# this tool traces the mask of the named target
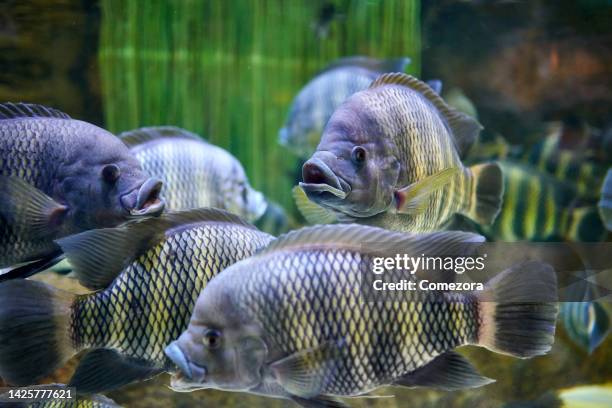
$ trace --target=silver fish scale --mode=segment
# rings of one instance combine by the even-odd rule
[[[321,374],[325,380],[321,394],[336,395],[357,395],[386,384],[426,364],[439,354],[472,341],[476,336],[478,325],[477,304],[471,296],[461,295],[441,297],[422,291],[406,292],[405,301],[366,302],[361,299],[360,279],[361,273],[370,273],[370,257],[346,250],[307,250],[301,251],[280,251],[274,254],[257,256],[244,265],[253,272],[246,274],[235,297],[239,309],[260,325],[269,348],[285,356],[322,346],[324,350],[337,349],[336,353],[329,351],[333,363],[321,365]]]
[[[394,214],[391,218],[400,218],[400,220],[382,220],[381,225],[388,228],[403,224],[402,230],[414,232],[433,231],[447,220],[451,214],[464,211],[469,208],[472,193],[470,184],[471,172],[463,166],[456,148],[454,137],[445,121],[436,109],[427,99],[417,92],[402,86],[389,85],[371,89],[360,96],[369,110],[369,114],[379,123],[383,136],[392,139],[397,148],[398,159],[401,164],[400,176],[395,187],[402,188],[412,184],[426,177],[451,167],[461,169],[459,175],[451,180],[447,185],[431,194],[430,203],[423,212],[415,215]]]
[[[57,166],[60,157],[65,157],[64,145],[71,137],[78,134],[86,124],[82,122],[62,119],[46,118],[27,118],[4,120],[0,121],[0,176],[17,176],[50,196]],[[10,227],[0,214],[0,265],[12,265],[26,260],[33,259],[54,249],[55,245],[49,239],[26,239],[23,233]]]
[[[100,348],[112,348],[127,356],[142,359],[164,368],[169,363],[164,354],[164,347],[177,338],[187,328],[192,311],[199,293],[210,279],[226,267],[252,254],[271,240],[271,236],[248,227],[218,223],[211,223],[170,234],[165,241],[150,249],[124,270],[108,288],[95,294],[81,296],[73,303],[71,336],[75,349]]]
[[[198,141],[182,139],[161,139],[135,146],[130,150],[140,162],[145,172],[151,176],[161,179],[164,183],[161,193],[170,209],[177,210],[208,207],[213,207],[227,210],[248,219],[252,217],[242,196],[244,187],[250,189],[246,175],[238,161],[226,151],[218,147],[202,141]]]

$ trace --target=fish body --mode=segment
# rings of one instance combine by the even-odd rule
[[[504,179],[504,199],[500,214],[491,226],[483,226],[482,231],[494,240],[509,241],[529,240],[534,241],[600,241],[605,237],[606,232],[595,206],[577,207],[577,190],[573,184],[561,182],[553,177],[534,168],[523,164],[510,161],[500,161]]]
[[[371,272],[373,257],[382,255],[381,243],[392,244],[408,253],[443,253],[455,245],[483,241],[479,235],[459,232],[441,232],[422,236],[392,232],[376,228],[356,225],[332,225],[306,228],[282,236],[257,255],[233,265],[211,281],[198,300],[189,329],[165,350],[180,370],[173,378],[172,386],[177,389],[216,388],[252,392],[272,390],[274,385],[283,390],[282,396],[301,402],[339,396],[360,396],[384,385],[429,386],[448,390],[485,385],[493,380],[480,376],[465,359],[451,350],[466,344],[478,344],[500,352],[525,357],[546,353],[553,341],[556,308],[553,303],[530,303],[530,312],[506,309],[502,303],[488,303],[485,299],[513,302],[513,296],[524,297],[533,288],[546,302],[556,297],[556,281],[551,268],[535,262],[505,272],[497,277],[484,292],[449,293],[408,290],[400,299],[363,299],[362,278]],[[531,276],[529,283],[538,287],[528,288],[521,281],[526,275]],[[523,330],[531,334],[521,338]]]
[[[576,146],[566,147],[563,143],[563,135],[568,132],[563,125],[554,125],[544,139],[526,152],[520,155],[520,160],[538,169],[551,175],[559,181],[573,183],[577,191],[577,195],[586,199],[596,200],[598,192],[606,175],[609,165],[595,157],[594,152],[584,147]]]
[[[560,319],[563,323],[567,334],[574,342],[590,354],[604,341],[607,336],[610,329],[610,317],[607,312],[598,301],[585,301],[583,302],[563,302],[560,307]]]
[[[303,181],[300,186],[312,202],[337,215],[338,220],[382,226],[395,225],[401,230],[413,232],[426,232],[438,229],[455,213],[462,213],[482,224],[490,224],[495,218],[501,205],[502,181],[500,168],[492,163],[465,168],[461,161],[461,155],[470,147],[481,128],[480,124],[466,115],[451,108],[426,84],[406,74],[386,74],[381,76],[365,90],[352,95],[336,110],[328,123],[316,152],[303,166]]]
[[[329,66],[317,75],[303,87],[293,101],[285,124],[279,133],[279,142],[302,159],[310,157],[318,144],[325,125],[336,108],[348,97],[356,92],[366,89],[377,76],[384,72],[403,71],[410,59],[404,58],[382,60],[365,57],[350,57],[340,59]]]
[[[174,127],[165,126],[141,128],[122,133],[118,136],[130,147],[131,153],[139,160],[146,173],[163,181],[162,193],[170,210],[182,210],[209,207],[224,209],[251,221],[258,219],[265,212],[267,204],[263,194],[250,187],[245,171],[239,161],[226,150],[206,142],[197,135],[186,130]]]
[[[200,291],[213,276],[234,262],[252,254],[270,241],[272,237],[243,222],[236,216],[221,210],[204,209],[174,213],[117,228],[91,231],[65,238],[59,242],[71,263],[80,283],[97,292],[76,296],[40,282],[19,280],[6,282],[0,286],[0,301],[5,306],[0,313],[0,375],[12,384],[29,384],[47,374],[77,352],[89,350],[80,363],[69,385],[87,393],[100,392],[157,374],[168,367],[168,361],[163,352],[165,346],[178,337],[187,326],[191,312]],[[26,334],[19,328],[25,318],[29,322]]]
[[[145,175],[140,166],[120,140],[110,133],[89,123],[71,119],[64,113],[37,105],[8,103],[0,105],[0,269],[14,265],[56,255],[59,249],[53,240],[72,234],[91,229],[115,226],[135,217],[160,214],[164,207],[163,201],[159,196],[160,182]]]

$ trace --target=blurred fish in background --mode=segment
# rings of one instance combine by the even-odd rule
[[[170,210],[183,210],[207,207],[213,207],[226,210],[253,222],[263,215],[268,205],[262,193],[253,189],[250,185],[243,167],[235,157],[225,150],[207,142],[197,135],[184,129],[169,126],[147,127],[121,133],[119,137],[129,147],[131,152],[140,162],[146,174],[164,181],[162,193]]]
[[[537,399],[532,401],[514,401],[503,405],[502,408],[609,408],[612,404],[612,383],[604,383],[606,384],[581,385],[548,392]]]
[[[575,186],[569,182],[564,183],[551,176],[525,164],[508,161],[500,161],[504,180],[504,198],[500,214],[491,226],[482,226],[483,233],[494,240],[509,241],[527,240],[532,241],[580,241],[593,242],[603,240],[607,234],[598,213],[596,205],[579,206],[580,202]]]
[[[368,87],[374,79],[382,73],[389,72],[403,72],[410,62],[410,58],[378,59],[360,56],[338,59],[320,72],[302,88],[291,104],[286,122],[279,132],[279,143],[302,159],[306,159],[313,154],[320,140],[324,128],[335,109],[349,96]]]
[[[586,301],[584,302],[562,302],[560,306],[560,320],[563,324],[568,335],[575,343],[590,354],[604,341],[610,330],[610,317],[604,307],[598,301]]]
[[[274,202],[268,201],[268,204],[264,213],[253,223],[257,228],[272,235],[277,236],[297,227],[297,222],[291,217],[287,213],[280,205]]]
[[[600,215],[605,224],[606,228],[610,231],[612,231],[612,169],[608,169],[607,173],[601,188],[601,196],[600,200],[598,204]]]

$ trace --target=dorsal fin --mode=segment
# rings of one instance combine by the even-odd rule
[[[454,136],[457,148],[461,157],[464,157],[469,149],[475,141],[479,133],[483,128],[481,124],[473,118],[449,106],[430,86],[414,77],[403,73],[392,73],[379,76],[370,86],[370,88],[380,87],[386,85],[398,85],[407,87],[423,95],[428,101],[432,103],[445,119],[451,130]]]
[[[403,72],[406,67],[410,64],[411,58],[403,57],[384,59],[380,59],[363,56],[354,56],[350,57],[346,57],[335,60],[318,73],[326,72],[343,67],[360,67],[377,73],[394,72]]]
[[[50,118],[71,119],[70,116],[56,109],[47,107],[42,105],[26,103],[17,103],[8,102],[0,104],[0,120],[11,119],[45,117]]]
[[[284,234],[259,253],[264,254],[280,250],[303,249],[307,247],[327,248],[353,248],[362,249],[367,252],[370,248],[375,252],[396,251],[400,249],[406,252],[412,252],[420,254],[424,251],[435,253],[449,254],[457,245],[469,243],[479,243],[484,241],[484,237],[477,234],[458,231],[446,231],[423,234],[402,233],[365,225],[353,224],[335,224],[331,225],[320,225],[304,228]],[[367,243],[375,244],[376,250],[371,246],[363,247]]]
[[[236,215],[214,208],[205,208],[184,211],[167,213],[157,218],[150,218],[140,221],[131,222],[118,227],[92,230],[63,238],[56,241],[61,247],[72,266],[75,274],[81,284],[90,289],[105,289],[127,265],[144,252],[164,239],[167,231],[192,224],[210,222],[232,223],[254,229],[257,229]]]
[[[169,138],[204,141],[201,137],[196,134],[184,129],[172,126],[156,126],[154,127],[144,127],[123,132],[117,136],[129,147],[131,147],[155,140]]]

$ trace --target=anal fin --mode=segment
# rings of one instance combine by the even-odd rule
[[[143,381],[151,378],[163,372],[163,369],[155,367],[144,361],[124,356],[113,350],[107,349],[95,349],[86,354],[79,364],[68,385],[70,387],[75,387],[80,394],[93,394],[113,390],[137,381]]]
[[[427,387],[450,391],[468,388],[474,388],[486,385],[495,381],[495,380],[485,377],[478,373],[471,363],[458,353],[453,351],[449,351],[437,357],[426,365],[405,375],[399,379],[395,381],[394,385],[403,386],[412,388],[417,387]]]

